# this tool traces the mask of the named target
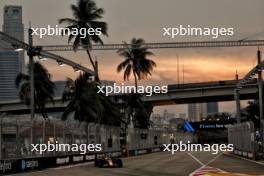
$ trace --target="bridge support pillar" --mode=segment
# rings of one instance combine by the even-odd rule
[[[236,87],[235,92],[236,107],[236,115],[237,123],[241,123],[241,112],[240,97],[240,92],[238,91],[241,91],[237,88]],[[236,80],[238,83],[239,79],[238,73],[236,73],[236,74]]]
[[[241,111],[240,98],[240,94],[238,89],[236,89],[235,92],[236,107],[236,115],[237,123],[241,123]]]

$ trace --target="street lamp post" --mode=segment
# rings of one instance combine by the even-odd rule
[[[262,139],[262,143],[264,143],[264,128],[263,130],[264,126],[263,111],[263,82],[262,73],[262,69],[258,69],[258,83],[259,99],[259,111],[260,115],[259,116],[260,120],[259,118],[260,126],[260,131]],[[262,64],[261,63],[261,51],[259,50],[257,51],[258,65]]]
[[[35,112],[34,104],[35,104],[34,100],[35,102],[34,95],[34,60],[32,51],[28,51],[29,61],[30,77],[30,99],[31,115],[31,120],[35,119],[34,118]],[[32,29],[29,29],[28,32],[29,41],[29,45],[32,50],[33,47],[33,42],[32,31],[33,33]]]
[[[260,121],[264,120],[263,119],[263,91],[262,93],[263,89],[263,82],[262,73],[262,69],[259,69],[258,72],[258,87],[259,91],[258,89],[259,93],[259,105]],[[258,65],[262,64],[261,63],[261,51],[259,50],[257,51]]]
[[[33,49],[33,39],[32,32],[33,32],[31,28],[28,31],[28,37],[30,49],[29,50],[27,53],[29,57],[29,64],[30,82],[30,102],[31,120],[31,134],[30,141],[32,145],[33,143],[33,127],[34,123],[33,122],[35,114],[35,104],[34,87],[34,56],[32,51]]]

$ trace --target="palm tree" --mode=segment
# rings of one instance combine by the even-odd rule
[[[67,80],[64,93],[62,98],[64,102],[69,100],[69,102],[62,116],[62,119],[65,120],[68,118],[69,114],[74,113],[74,119],[79,121],[92,122],[103,124],[119,125],[121,116],[119,111],[113,104],[108,97],[106,97],[102,94],[97,93],[98,88],[97,87],[98,83],[90,80],[90,74],[84,73],[79,75],[79,76],[75,81],[69,78]]]
[[[42,114],[43,118],[47,118],[47,113],[45,107],[46,103],[50,101],[54,102],[53,101],[54,92],[55,88],[55,84],[51,81],[51,76],[46,68],[39,63],[40,62],[35,62],[34,65],[34,87],[35,87],[34,91],[35,105],[35,109]],[[29,73],[27,74],[19,73],[21,74],[18,74],[15,82],[16,86],[19,90],[19,97],[26,105],[30,105],[30,78]]]
[[[144,47],[145,41],[144,40],[139,38],[140,39],[133,38],[131,42],[131,48],[128,47],[123,49],[119,49],[117,52],[120,56],[124,58],[125,60],[119,64],[117,68],[117,72],[122,72],[120,71],[124,70],[124,81],[128,81],[131,75],[132,74],[133,74],[135,83],[136,90],[137,90],[138,80],[145,79],[149,75],[151,75],[151,71],[152,73],[154,67],[156,67],[156,63],[146,57],[153,55],[153,53],[149,51]],[[127,45],[127,42],[123,44]]]
[[[125,106],[126,110],[128,116],[126,117],[129,119],[125,119],[125,125],[128,125],[132,119],[132,121],[134,125],[134,127],[143,129],[147,129],[151,125],[150,116],[152,112],[153,108],[153,105],[143,102],[141,98],[143,96],[139,94],[131,94],[126,96]],[[131,117],[133,118],[130,118]]]
[[[67,80],[65,90],[63,93],[63,97],[62,98],[64,102],[69,100],[69,102],[62,116],[62,119],[65,120],[67,119],[70,113],[74,113],[74,119],[79,121],[94,122],[97,120],[98,116],[103,110],[103,106],[101,102],[101,97],[96,93],[97,83],[93,81],[90,80],[90,75],[86,73],[84,73],[79,75],[79,76],[75,81],[69,78]]]
[[[68,25],[69,26],[65,27],[71,31],[78,29],[80,32],[83,28],[87,30],[86,31],[90,28],[97,29],[95,28],[100,28],[103,35],[108,36],[107,31],[107,25],[105,22],[99,21],[104,13],[104,11],[102,8],[98,8],[96,4],[93,0],[79,0],[77,4],[78,5],[72,4],[71,7],[74,18],[63,18],[59,20],[59,23]],[[74,40],[73,44],[73,48],[75,52],[80,45],[85,48],[89,58],[91,64],[93,68],[96,73],[96,77],[97,81],[99,81],[99,77],[97,71],[96,65],[94,61],[91,56],[90,50],[91,50],[92,45],[93,41],[95,43],[103,44],[103,42],[99,35],[89,35],[87,31],[86,33],[86,37],[84,37],[79,32],[78,35],[70,34],[68,39],[68,43],[71,43],[72,40]]]

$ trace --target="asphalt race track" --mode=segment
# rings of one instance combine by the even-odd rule
[[[179,152],[174,155],[166,152],[157,153],[139,156],[135,157],[131,157],[123,159],[124,164],[124,168],[96,168],[91,164],[83,164],[67,166],[58,168],[54,168],[45,170],[28,173],[16,174],[16,176],[180,176],[197,175],[201,175],[205,174],[214,176],[215,175],[219,175],[234,176],[239,173],[249,175],[264,175],[264,165],[245,160],[229,155],[223,154],[213,155],[207,152],[195,152],[191,153],[183,152]]]

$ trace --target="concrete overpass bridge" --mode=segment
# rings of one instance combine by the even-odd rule
[[[225,81],[205,82],[198,83],[194,83],[175,85],[168,85],[168,94],[152,94],[154,95],[149,97],[145,96],[144,101],[152,103],[155,106],[173,104],[188,104],[193,103],[212,102],[216,102],[231,101],[235,100],[235,90],[237,87],[237,80],[229,80]],[[258,94],[257,93],[258,89],[257,84],[257,80],[253,79],[244,86],[240,91],[240,100],[247,100],[256,98]]]
[[[172,85],[168,85],[168,94],[154,94],[148,97],[144,95],[143,100],[146,102],[152,103],[154,107],[155,106],[178,104],[200,103],[203,102],[212,102],[231,101],[235,100],[234,94],[237,82],[236,80],[229,80],[225,81],[205,82],[198,83],[178,84]],[[3,112],[19,114],[24,113],[30,113],[30,108],[18,100],[12,101],[0,102],[0,113]],[[257,81],[254,79],[247,83],[240,92],[240,100],[247,100],[256,98],[258,89],[257,85]],[[48,103],[46,107],[48,112],[62,112],[66,106],[68,102],[62,102],[61,97],[56,97],[54,103]],[[112,95],[112,98],[118,103],[122,103],[122,94],[118,95]]]

